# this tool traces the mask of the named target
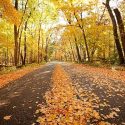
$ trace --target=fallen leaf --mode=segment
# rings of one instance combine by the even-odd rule
[[[5,115],[3,119],[6,120],[10,120],[12,116],[10,115],[6,116]]]

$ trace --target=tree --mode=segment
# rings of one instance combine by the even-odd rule
[[[125,60],[124,62],[124,58],[121,45],[120,42],[118,34],[117,24],[114,16],[111,8],[109,4],[110,0],[106,0],[106,3],[103,3],[107,8],[109,14],[112,21],[113,29],[114,38],[117,49],[119,57],[120,63],[120,64],[124,64]]]
[[[14,62],[16,67],[18,64],[19,59],[18,58],[18,53],[19,55],[18,51],[19,47],[18,42],[18,30],[17,25],[14,25],[14,40],[15,44],[14,51]],[[15,0],[15,9],[18,10],[18,0]]]
[[[124,23],[120,12],[118,8],[115,8],[114,11],[117,21],[119,28],[121,40],[124,53],[124,58],[125,56],[125,36]]]

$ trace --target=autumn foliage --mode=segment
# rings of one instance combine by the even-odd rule
[[[16,10],[12,4],[13,3],[9,0],[0,0],[0,6],[2,9],[2,17],[7,19],[7,20],[13,24],[17,25],[18,26],[20,24],[21,20],[21,13],[20,13]]]

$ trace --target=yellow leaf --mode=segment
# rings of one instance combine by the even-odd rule
[[[10,120],[11,119],[11,115],[7,115],[9,116],[4,116],[4,120]]]

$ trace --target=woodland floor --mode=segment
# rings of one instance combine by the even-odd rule
[[[3,74],[0,74],[0,88],[1,88],[6,85],[10,83],[9,82],[13,81],[20,78],[25,75],[37,69],[37,67],[38,69],[40,65],[32,65],[30,66],[24,67],[20,69],[15,70],[13,71],[14,70],[10,71],[11,70],[7,71],[5,69],[5,74],[2,70],[1,73]]]
[[[0,125],[40,125],[38,124],[45,125],[79,125],[125,125],[125,71],[120,71],[112,70],[104,68],[97,68],[89,66],[83,65],[74,64],[66,63],[53,62],[47,64],[44,66],[29,73],[22,77],[11,82],[2,88],[0,90]]]

